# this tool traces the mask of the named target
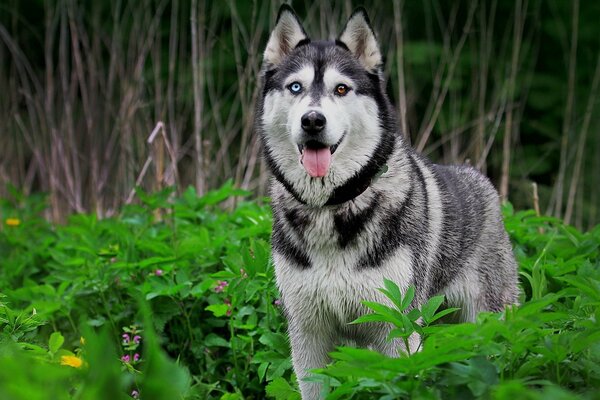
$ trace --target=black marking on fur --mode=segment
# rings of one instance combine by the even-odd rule
[[[486,304],[486,309],[493,312],[498,312],[502,310],[507,302],[511,302],[512,299],[506,299],[502,298],[502,293],[505,289],[502,284],[502,281],[497,279],[494,274],[490,274],[490,271],[480,269],[478,275],[481,286],[489,289],[484,292],[484,297]],[[501,255],[496,252],[486,255],[490,266],[504,265],[507,261],[502,259]]]
[[[273,78],[274,73],[275,75],[276,69],[272,69],[270,70],[266,70],[264,73],[264,78],[263,90],[262,92],[263,98],[271,91],[277,88],[277,86]]]
[[[319,106],[321,100],[326,94],[324,93],[325,89],[324,79],[325,65],[324,63],[319,63],[314,65],[314,78],[311,85],[310,90],[310,94],[311,100],[310,105]]]
[[[350,51],[350,50],[345,43],[338,39],[336,39],[335,42],[336,46],[338,46],[348,51]]]
[[[426,244],[430,242],[431,233],[430,228],[429,203],[429,195],[422,169],[417,162],[415,158],[419,156],[415,153],[409,151],[408,157],[412,170],[410,173],[412,182],[417,182],[419,186],[418,195],[418,200],[421,207],[420,213],[414,221],[419,223],[414,228],[413,234],[417,234],[418,240],[414,237],[412,245],[419,249],[419,252],[413,252],[412,257],[412,280],[411,284],[416,288],[416,299],[419,304],[427,300],[425,296],[423,288],[427,285],[426,278],[427,274],[426,272],[429,267],[427,264],[427,257],[430,253],[429,252],[438,250],[427,248]]]
[[[298,192],[294,188],[292,184],[285,178],[279,167],[271,155],[267,145],[263,142],[263,146],[264,150],[263,153],[267,164],[270,169],[275,177],[296,200],[302,204],[306,204],[301,198]]]
[[[364,229],[366,224],[372,217],[377,207],[381,195],[377,193],[371,200],[370,204],[364,209],[356,213],[353,213],[349,210],[339,213],[334,216],[334,223],[338,236],[338,243],[341,248],[346,248],[348,244],[352,243]]]
[[[355,88],[357,95],[363,95],[368,96],[374,99],[378,107],[379,113],[379,124],[381,128],[381,136],[370,160],[365,165],[343,184],[335,188],[325,205],[338,205],[351,200],[357,197],[365,191],[370,185],[373,179],[383,167],[387,164],[396,144],[396,140],[397,123],[394,117],[394,112],[384,92],[379,74],[372,74],[359,67],[358,71],[355,64],[350,63],[338,66],[342,73],[349,76],[362,76],[362,83]]]
[[[277,252],[282,255],[288,260],[296,264],[299,269],[307,269],[311,267],[310,259],[306,252],[295,244],[286,234],[285,227],[279,222],[279,218],[274,218],[274,221],[272,237],[272,245],[273,251]]]
[[[413,221],[411,213],[415,206],[414,201],[415,188],[411,181],[411,186],[403,201],[398,208],[385,210],[380,223],[383,229],[383,231],[375,245],[368,249],[366,253],[358,262],[357,267],[359,270],[379,267],[400,245],[405,244],[410,246],[416,244],[412,241],[418,240],[418,236],[413,236],[414,233],[411,224]]]
[[[359,86],[355,89],[358,96],[361,95],[369,96],[374,99],[378,107],[379,113],[379,124],[381,128],[381,135],[377,146],[371,158],[367,164],[345,183],[335,189],[325,205],[338,205],[353,199],[363,193],[370,185],[373,179],[377,174],[387,163],[394,149],[396,142],[397,123],[394,117],[394,111],[383,90],[382,83],[379,75],[365,72],[363,69],[362,73],[366,75],[368,85]],[[352,76],[356,74],[353,65],[340,68],[342,73]]]
[[[457,263],[460,259],[460,235],[456,235],[456,229],[461,228],[460,223],[460,211],[457,202],[454,198],[453,185],[449,180],[444,171],[440,171],[434,168],[434,175],[438,184],[440,195],[442,202],[442,224],[440,234],[442,239],[437,255],[437,259],[431,270],[431,284],[429,294],[436,293],[446,286],[453,280],[461,268]]]
[[[413,154],[407,153],[411,167],[409,171],[410,177],[410,187],[403,202],[396,208],[386,210],[380,224],[383,229],[378,241],[370,248],[357,265],[358,269],[377,268],[396,251],[399,246],[406,246],[411,252],[411,266],[398,265],[397,268],[412,268],[413,280],[411,284],[415,285],[417,292],[421,294],[421,289],[427,284],[425,280],[427,265],[428,245],[430,232],[427,201],[428,193],[423,174],[418,164],[411,158]],[[426,300],[418,297],[417,301]]]
[[[286,220],[293,230],[301,237],[309,223],[309,218],[299,210],[295,208],[289,209],[284,209],[284,216]]]
[[[424,221],[422,221],[423,226],[429,228],[429,199],[427,187],[423,173],[423,171],[415,160],[416,154],[412,153],[408,158],[411,165],[413,169],[414,174],[420,186],[423,197],[423,201],[422,205],[424,210],[423,215]]]
[[[362,168],[352,177],[343,184],[335,188],[325,205],[338,205],[351,200],[357,197],[365,191],[370,185],[373,179],[386,164],[393,150],[395,138],[390,145],[390,139],[386,140],[382,137],[371,158],[367,164]]]
[[[298,43],[295,47],[295,49],[300,47],[303,46],[307,45],[312,42],[311,41],[308,37],[304,39],[303,39],[299,42]]]
[[[470,186],[468,181],[459,176],[459,172],[452,167],[433,165],[432,171],[438,184],[442,202],[443,220],[440,235],[443,239],[438,250],[437,262],[432,265],[430,296],[438,292],[452,282],[463,268],[463,264],[474,251],[473,244],[479,242],[479,237],[483,228],[481,217],[484,213],[484,207],[481,201],[481,196],[476,185]]]

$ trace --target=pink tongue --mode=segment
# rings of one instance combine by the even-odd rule
[[[329,147],[324,148],[316,149],[305,148],[302,155],[302,163],[305,169],[311,177],[321,177],[325,176],[329,168],[331,161],[331,153]]]

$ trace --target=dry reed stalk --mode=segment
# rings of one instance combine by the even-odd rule
[[[473,157],[476,165],[481,165],[481,170],[484,174],[487,169],[487,164],[483,158],[483,154],[485,143],[486,129],[487,125],[485,116],[486,112],[485,107],[486,103],[490,60],[492,54],[493,44],[492,42],[494,29],[497,1],[495,0],[490,3],[489,16],[488,21],[487,8],[487,2],[483,2],[480,6],[480,15],[479,20],[480,26],[479,47],[478,89],[477,96],[478,100],[477,104],[479,117],[474,142]]]
[[[404,73],[404,45],[402,19],[402,9],[404,4],[404,0],[393,0],[394,23],[394,27],[396,50],[396,64],[397,80],[398,102],[398,108],[401,132],[405,140],[410,144],[410,133],[408,129],[407,118],[407,106],[406,91]]]
[[[197,0],[192,0],[191,5],[191,38],[193,82],[194,104],[194,128],[193,132],[195,156],[194,163],[196,177],[195,182],[196,190],[199,195],[204,194],[206,181],[204,168],[205,164],[202,157],[203,153],[202,148],[202,121],[204,101],[204,74],[203,70],[204,48],[205,39],[203,25],[205,21],[206,8],[205,7],[206,3],[202,0],[200,8]]]
[[[527,0],[523,4],[522,0],[517,0],[515,4],[515,12],[513,30],[513,40],[510,73],[507,84],[508,100],[513,101],[515,94],[516,79],[517,75],[519,58],[523,35],[523,29],[526,17],[527,4]],[[502,162],[501,177],[499,191],[500,196],[503,201],[508,201],[510,173],[510,166],[512,146],[512,139],[518,129],[518,125],[513,117],[513,107],[508,107],[506,116],[502,150]]]
[[[569,142],[572,126],[575,90],[576,66],[577,51],[579,24],[579,0],[573,0],[571,31],[569,50],[568,81],[567,86],[567,97],[565,105],[565,110],[562,129],[559,170],[557,180],[555,187],[555,202],[554,215],[559,218],[562,216],[563,208],[564,184],[565,184],[567,164],[569,163],[567,155],[569,151]]]
[[[588,98],[587,104],[581,129],[580,131],[572,177],[570,182],[564,219],[566,224],[570,223],[574,208],[577,189],[579,185],[581,170],[584,158],[584,150],[590,125],[591,119],[595,106],[597,103],[599,83],[600,81],[600,51],[597,57],[595,70]]]
[[[472,0],[469,5],[469,9],[467,19],[464,25],[462,34],[448,62],[448,69],[443,82],[440,86],[439,95],[436,96],[430,116],[426,117],[425,127],[419,132],[416,148],[418,152],[423,150],[432,132],[440,113],[451,82],[464,45],[469,33],[477,5],[477,0]],[[439,78],[436,78],[436,81],[441,81],[441,73],[438,73]],[[450,31],[446,31],[445,35],[450,36]],[[448,43],[451,40],[447,39]]]
[[[259,9],[256,3],[253,3],[249,30],[247,30],[237,11],[237,4],[230,0],[229,5],[232,15],[232,28],[234,57],[236,61],[238,80],[238,91],[240,98],[240,104],[243,121],[240,138],[239,160],[235,172],[235,184],[241,187],[247,189],[257,165],[259,146],[257,138],[253,136],[253,117],[258,95],[258,85],[257,79],[262,58],[260,53],[261,43],[261,35],[256,29],[259,25],[259,21],[263,21],[266,16],[266,8]],[[248,56],[246,63],[243,63],[244,53]]]
[[[540,212],[539,202],[538,187],[536,182],[532,182],[533,203],[534,210],[536,214],[539,217],[541,215]]]
[[[600,199],[598,195],[598,191],[600,190],[600,180],[596,174],[596,181],[591,183],[589,192],[590,196],[589,201],[590,209],[587,229],[590,230],[594,227],[598,217],[600,205]],[[596,140],[596,148],[592,150],[596,157],[592,157],[592,166],[591,164],[592,171],[600,171],[600,157],[597,155],[600,155],[600,140]],[[600,126],[596,125],[596,129],[600,131]]]
[[[532,182],[533,205],[534,210],[537,217],[541,216],[539,202],[538,187],[536,182]],[[544,228],[539,226],[538,231],[539,234],[544,234],[545,232]]]

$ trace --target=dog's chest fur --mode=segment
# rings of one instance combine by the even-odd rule
[[[421,198],[411,180],[391,176],[385,178],[362,195],[342,206],[313,208],[304,206],[290,199],[288,194],[275,182],[273,190],[274,230],[273,234],[274,256],[278,284],[287,310],[305,324],[304,329],[329,330],[333,328],[343,337],[360,341],[364,328],[347,324],[367,311],[360,300],[388,302],[377,288],[382,286],[382,276],[391,279],[404,289],[413,283],[414,249],[407,243],[386,240],[385,228],[393,217],[403,213],[408,221],[422,216],[413,213],[423,208],[413,206],[415,202],[423,203],[425,199]],[[415,235],[409,230],[405,232],[394,232],[396,239],[403,235]],[[390,185],[385,179],[396,181],[397,185]],[[427,229],[422,229],[424,235],[423,240],[427,239]],[[386,257],[378,258],[381,253],[386,253]],[[382,252],[381,246],[387,247]]]

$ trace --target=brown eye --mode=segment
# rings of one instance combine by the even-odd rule
[[[351,89],[347,86],[343,84],[338,84],[335,90],[335,94],[339,96],[345,96],[350,90]]]

